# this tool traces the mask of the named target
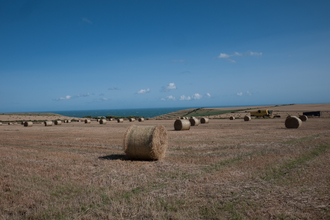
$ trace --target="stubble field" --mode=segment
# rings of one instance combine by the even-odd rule
[[[286,129],[283,119],[256,119],[251,121],[219,119],[210,120],[210,124],[202,124],[187,131],[174,131],[173,124],[175,120],[150,120],[143,122],[109,122],[104,125],[77,122],[58,126],[46,127],[40,124],[29,127],[18,125],[0,125],[0,219],[330,219],[330,118],[312,118],[302,124],[299,129]],[[166,158],[161,161],[134,161],[126,160],[122,149],[124,132],[133,124],[144,126],[162,124],[167,128],[169,145]]]

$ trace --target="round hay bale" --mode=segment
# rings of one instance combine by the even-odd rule
[[[198,126],[200,123],[201,122],[197,119],[195,118],[191,118],[189,119],[191,126]]]
[[[302,122],[303,120],[303,122],[308,120],[308,117],[305,115],[300,115],[299,118]]]
[[[14,123],[8,122],[8,125],[12,125]]]
[[[123,123],[124,121],[124,119],[122,118],[118,119],[117,120],[118,123]]]
[[[2,126],[2,122],[0,122],[0,126]]]
[[[85,124],[87,124],[91,123],[91,120],[89,119],[85,119]]]
[[[228,119],[233,120],[235,120],[235,118],[236,117],[232,116]]]
[[[138,121],[140,122],[144,122],[145,119],[143,118],[139,118]]]
[[[129,118],[130,123],[131,122],[134,122],[135,120],[135,118]]]
[[[285,120],[285,124],[286,128],[299,128],[301,126],[302,122],[299,118],[295,116],[290,116],[292,117],[289,117]]]
[[[189,130],[191,126],[191,124],[189,120],[181,119],[177,119],[176,121],[175,119],[174,125],[174,129],[177,130]]]
[[[168,139],[166,130],[163,125],[149,126],[141,126],[131,125],[127,130],[124,137],[124,151],[128,159],[149,160],[159,160],[165,157],[168,145]]]
[[[97,119],[97,122],[100,122],[100,119]]]
[[[53,122],[51,121],[44,121],[44,125],[47,126],[52,126],[53,124]]]
[[[71,123],[71,120],[67,120],[67,123]]]
[[[209,118],[206,118],[204,117],[200,119],[201,124],[205,124],[209,123]]]
[[[32,127],[33,123],[34,122],[32,122],[28,121],[30,122],[25,122],[24,125],[24,127]]]
[[[102,119],[98,122],[101,124],[106,124],[107,123],[106,119]]]
[[[57,120],[53,123],[56,125],[61,125],[62,123],[62,121],[58,120]]]
[[[250,121],[251,119],[251,117],[246,115],[244,118],[244,121]]]

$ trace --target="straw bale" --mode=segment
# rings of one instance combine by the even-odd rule
[[[32,122],[28,121],[30,122],[25,122],[24,125],[24,127],[32,127],[33,123],[34,122]]]
[[[61,125],[62,123],[62,121],[58,120],[57,120],[53,123],[56,125]]]
[[[8,125],[13,125],[13,123],[9,122],[8,121]]]
[[[130,122],[134,122],[135,120],[135,118],[130,118],[129,120]]]
[[[71,120],[67,120],[67,123],[71,123]]]
[[[87,124],[91,123],[91,120],[89,119],[85,119],[85,124]]]
[[[138,121],[140,122],[144,122],[144,118],[139,118]]]
[[[246,115],[244,118],[244,121],[250,121],[251,119],[251,117]]]
[[[235,118],[236,117],[232,116],[231,115],[230,120],[235,120]]]
[[[149,126],[141,126],[131,125],[127,130],[124,137],[124,151],[128,159],[147,160],[159,160],[165,157],[168,145],[168,139],[166,130],[163,125]]]
[[[107,123],[106,119],[100,119],[99,123],[102,124],[106,124]]]
[[[209,123],[209,118],[204,117],[200,119],[201,124],[205,124]]]
[[[175,119],[174,125],[174,129],[177,130],[189,130],[191,126],[191,124],[189,120],[181,119],[177,119],[176,121]]]
[[[303,122],[308,120],[308,117],[305,115],[300,115],[299,118],[302,122],[303,120]]]
[[[295,116],[290,116],[292,117],[287,117],[285,121],[285,124],[286,128],[299,128],[301,126],[302,122],[299,118]]]
[[[118,119],[117,120],[118,123],[123,123],[124,121],[124,119],[122,118]]]
[[[0,126],[2,126],[2,122],[0,122]]]
[[[52,126],[53,124],[53,122],[51,121],[44,121],[44,125],[47,126]]]
[[[198,126],[200,123],[199,119],[193,118],[193,117],[189,119],[191,126]]]

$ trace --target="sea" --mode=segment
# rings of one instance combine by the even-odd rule
[[[86,116],[99,117],[103,116],[105,117],[109,115],[116,116],[121,116],[125,117],[130,116],[138,116],[148,118],[154,117],[165,114],[186,109],[195,108],[197,107],[176,107],[174,108],[150,108],[128,109],[118,109],[96,110],[81,110],[59,111],[53,111],[50,113],[54,113],[70,117],[82,117]]]

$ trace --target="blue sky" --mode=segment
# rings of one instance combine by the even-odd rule
[[[12,112],[135,108],[228,106],[270,104],[329,103],[330,99],[330,1],[289,1],[240,0],[176,1],[40,1],[8,1],[2,0],[0,7],[0,112]]]

